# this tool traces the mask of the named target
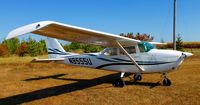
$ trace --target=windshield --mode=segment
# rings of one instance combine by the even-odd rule
[[[150,51],[150,50],[155,48],[155,46],[147,42],[141,42],[137,44],[139,45],[138,46],[140,50],[140,52],[146,52]]]

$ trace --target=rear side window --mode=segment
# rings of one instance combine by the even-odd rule
[[[129,47],[124,47],[125,50],[130,54],[136,53],[136,51],[135,46],[131,46]],[[120,49],[120,54],[123,54],[124,56],[124,54]]]
[[[107,56],[113,56],[117,55],[117,48],[107,48],[105,52],[103,54]]]

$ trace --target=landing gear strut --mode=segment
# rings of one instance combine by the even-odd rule
[[[141,81],[142,79],[142,78],[141,74],[134,74],[134,76],[133,76],[135,83],[137,81]]]
[[[111,84],[115,87],[124,87],[125,86],[125,82],[123,80],[124,74],[126,73],[122,72],[120,78],[117,79]]]
[[[163,85],[166,86],[170,86],[171,85],[171,81],[167,78],[166,73],[163,73],[163,79],[164,77],[163,81]]]

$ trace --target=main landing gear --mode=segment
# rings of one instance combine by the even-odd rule
[[[167,78],[166,73],[163,73],[162,75],[164,79],[163,80],[163,86],[170,86],[171,85],[171,81]]]
[[[111,84],[115,87],[124,87],[125,85],[125,81],[124,83],[123,79],[125,72],[122,72],[120,78],[117,79]]]
[[[125,83],[122,78],[119,78],[115,80],[112,85],[115,87],[124,87],[125,85]]]
[[[126,73],[122,72],[120,78],[117,79],[111,84],[115,87],[124,87],[125,85],[125,81],[124,83],[123,78],[125,74]],[[142,78],[141,74],[134,74],[133,78],[135,82],[137,81],[141,81],[142,79]]]

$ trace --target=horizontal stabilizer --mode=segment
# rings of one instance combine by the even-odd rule
[[[44,63],[57,62],[63,63],[64,62],[64,58],[60,58],[50,59],[43,59],[35,58],[30,62],[35,63]]]

